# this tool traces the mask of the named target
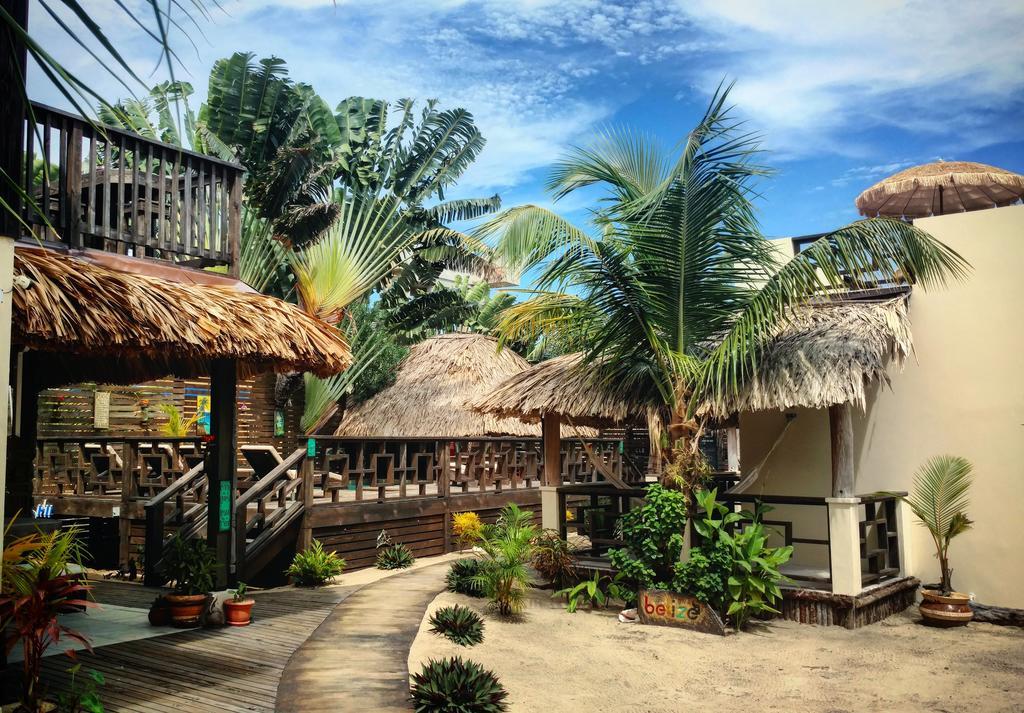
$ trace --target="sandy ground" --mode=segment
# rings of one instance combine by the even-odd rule
[[[409,657],[409,671],[418,671],[428,659],[460,654],[497,673],[509,693],[510,710],[516,713],[575,711],[653,711],[730,710],[795,712],[912,711],[986,713],[990,711],[1024,712],[1024,629],[972,623],[967,629],[936,629],[920,626],[916,608],[857,631],[779,621],[760,625],[748,632],[721,637],[641,624],[619,624],[614,611],[568,613],[544,591],[532,591],[528,608],[518,622],[503,621],[487,610],[484,601],[446,592],[436,597],[427,614],[439,607],[460,602],[485,615],[485,642],[468,650],[429,633],[426,615]]]

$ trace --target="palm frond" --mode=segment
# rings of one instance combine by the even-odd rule
[[[947,540],[969,528],[971,524],[965,513],[969,503],[968,492],[973,479],[971,463],[960,456],[942,455],[931,458],[925,462],[915,475],[912,495],[906,499],[916,517],[939,540]]]
[[[552,255],[566,249],[582,246],[593,248],[595,241],[586,233],[553,211],[534,205],[525,205],[506,210],[473,230],[471,234],[482,242],[495,241],[494,254],[502,264],[517,272],[521,272],[537,265]]]

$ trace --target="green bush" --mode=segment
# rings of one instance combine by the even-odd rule
[[[446,583],[448,591],[467,595],[473,597],[484,597],[483,593],[475,578],[479,575],[482,567],[481,561],[475,558],[463,558],[452,563],[446,576]]]
[[[659,483],[648,486],[643,504],[622,516],[620,523],[625,548],[609,550],[609,557],[624,583],[632,588],[631,602],[635,597],[636,590],[650,587],[666,588],[673,577],[673,567],[679,560],[683,544],[683,534],[686,523],[686,498],[682,492],[664,488]]]
[[[333,551],[326,551],[318,540],[313,540],[310,547],[303,552],[297,553],[292,563],[285,572],[297,586],[318,586],[328,583],[343,572],[345,565],[345,561]]]
[[[522,510],[512,502],[503,508],[496,523],[484,527],[480,546],[485,553],[480,572],[473,580],[502,616],[508,616],[520,612],[525,604],[526,587],[530,584],[527,566],[533,554],[533,543],[538,533],[536,526],[532,524],[532,512]]]
[[[429,619],[431,633],[444,636],[455,643],[464,646],[472,646],[482,642],[483,638],[483,621],[477,613],[466,607],[458,605],[438,609]]]
[[[419,673],[414,674],[411,689],[411,698],[416,713],[497,713],[507,710],[507,693],[494,673],[471,661],[465,661],[459,657],[438,660],[430,660]]]
[[[583,602],[592,610],[596,606],[604,608],[611,601],[617,599],[625,601],[629,598],[636,597],[633,593],[619,584],[619,575],[614,578],[595,570],[591,579],[583,581],[572,587],[567,587],[557,592],[552,596],[564,596],[567,602],[566,611],[574,614]]]
[[[781,598],[780,583],[786,579],[778,569],[792,556],[792,546],[774,548],[766,546],[769,534],[762,522],[762,516],[768,509],[759,505],[754,512],[734,512],[717,501],[717,490],[696,492],[694,497],[703,515],[696,517],[693,524],[702,539],[701,545],[691,549],[689,561],[677,564],[672,589],[692,594],[717,609],[724,618],[730,618],[738,630],[754,615],[778,611],[772,606]]]
[[[578,577],[575,566],[575,555],[570,545],[554,531],[548,530],[536,538],[533,544],[532,566],[550,583],[556,588],[563,588],[577,581]]]
[[[180,535],[175,535],[168,544],[162,561],[161,572],[170,583],[177,595],[194,595],[205,594],[212,590],[218,565],[215,553],[210,549],[205,540],[199,539],[184,540]]]
[[[383,570],[388,570],[403,569],[412,566],[415,560],[410,549],[405,545],[401,543],[394,543],[378,550],[376,562],[376,568]]]

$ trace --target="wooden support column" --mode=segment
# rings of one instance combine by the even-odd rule
[[[234,359],[214,359],[211,364],[211,407],[210,422],[213,441],[209,446],[206,462],[206,470],[209,481],[207,539],[208,543],[214,550],[221,565],[218,571],[216,584],[218,588],[234,584],[236,580],[233,539],[234,529],[234,505],[237,486],[236,458],[237,442],[236,404],[237,390],[237,365]]]
[[[855,491],[854,442],[851,405],[848,403],[830,406],[829,411],[829,419],[831,442],[832,474],[832,497],[841,498],[853,497]]]
[[[561,464],[561,446],[560,415],[555,413],[543,415],[542,422],[542,446],[544,459],[541,491],[542,525],[544,529],[558,530],[560,526],[560,516],[564,518],[564,512],[560,513],[559,501],[557,489],[562,483]]]

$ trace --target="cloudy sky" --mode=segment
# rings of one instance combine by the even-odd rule
[[[332,105],[347,96],[438,98],[443,106],[463,106],[473,113],[489,144],[459,189],[463,195],[499,192],[507,204],[548,201],[542,187],[547,168],[567,146],[583,142],[602,126],[623,125],[651,132],[670,148],[694,124],[720,80],[736,81],[733,100],[751,128],[762,133],[768,160],[779,172],[763,184],[762,225],[768,235],[799,235],[831,229],[856,218],[852,200],[864,187],[904,167],[933,160],[977,160],[1024,173],[1024,42],[1024,3],[983,3],[960,0],[831,2],[787,0],[640,0],[632,3],[589,0],[396,0],[381,3],[344,0],[220,0],[222,8],[176,43],[185,75],[202,97],[212,61],[238,50],[285,58],[294,79],[310,83]],[[107,0],[86,0],[141,76],[154,81],[164,78],[153,44]],[[30,25],[41,38],[56,40],[59,58],[91,79],[109,97],[123,96],[126,90],[99,74],[87,53],[59,33],[53,20],[33,1]],[[66,105],[35,72],[29,77],[32,98]],[[558,208],[573,218],[581,217],[586,198],[564,200]]]

